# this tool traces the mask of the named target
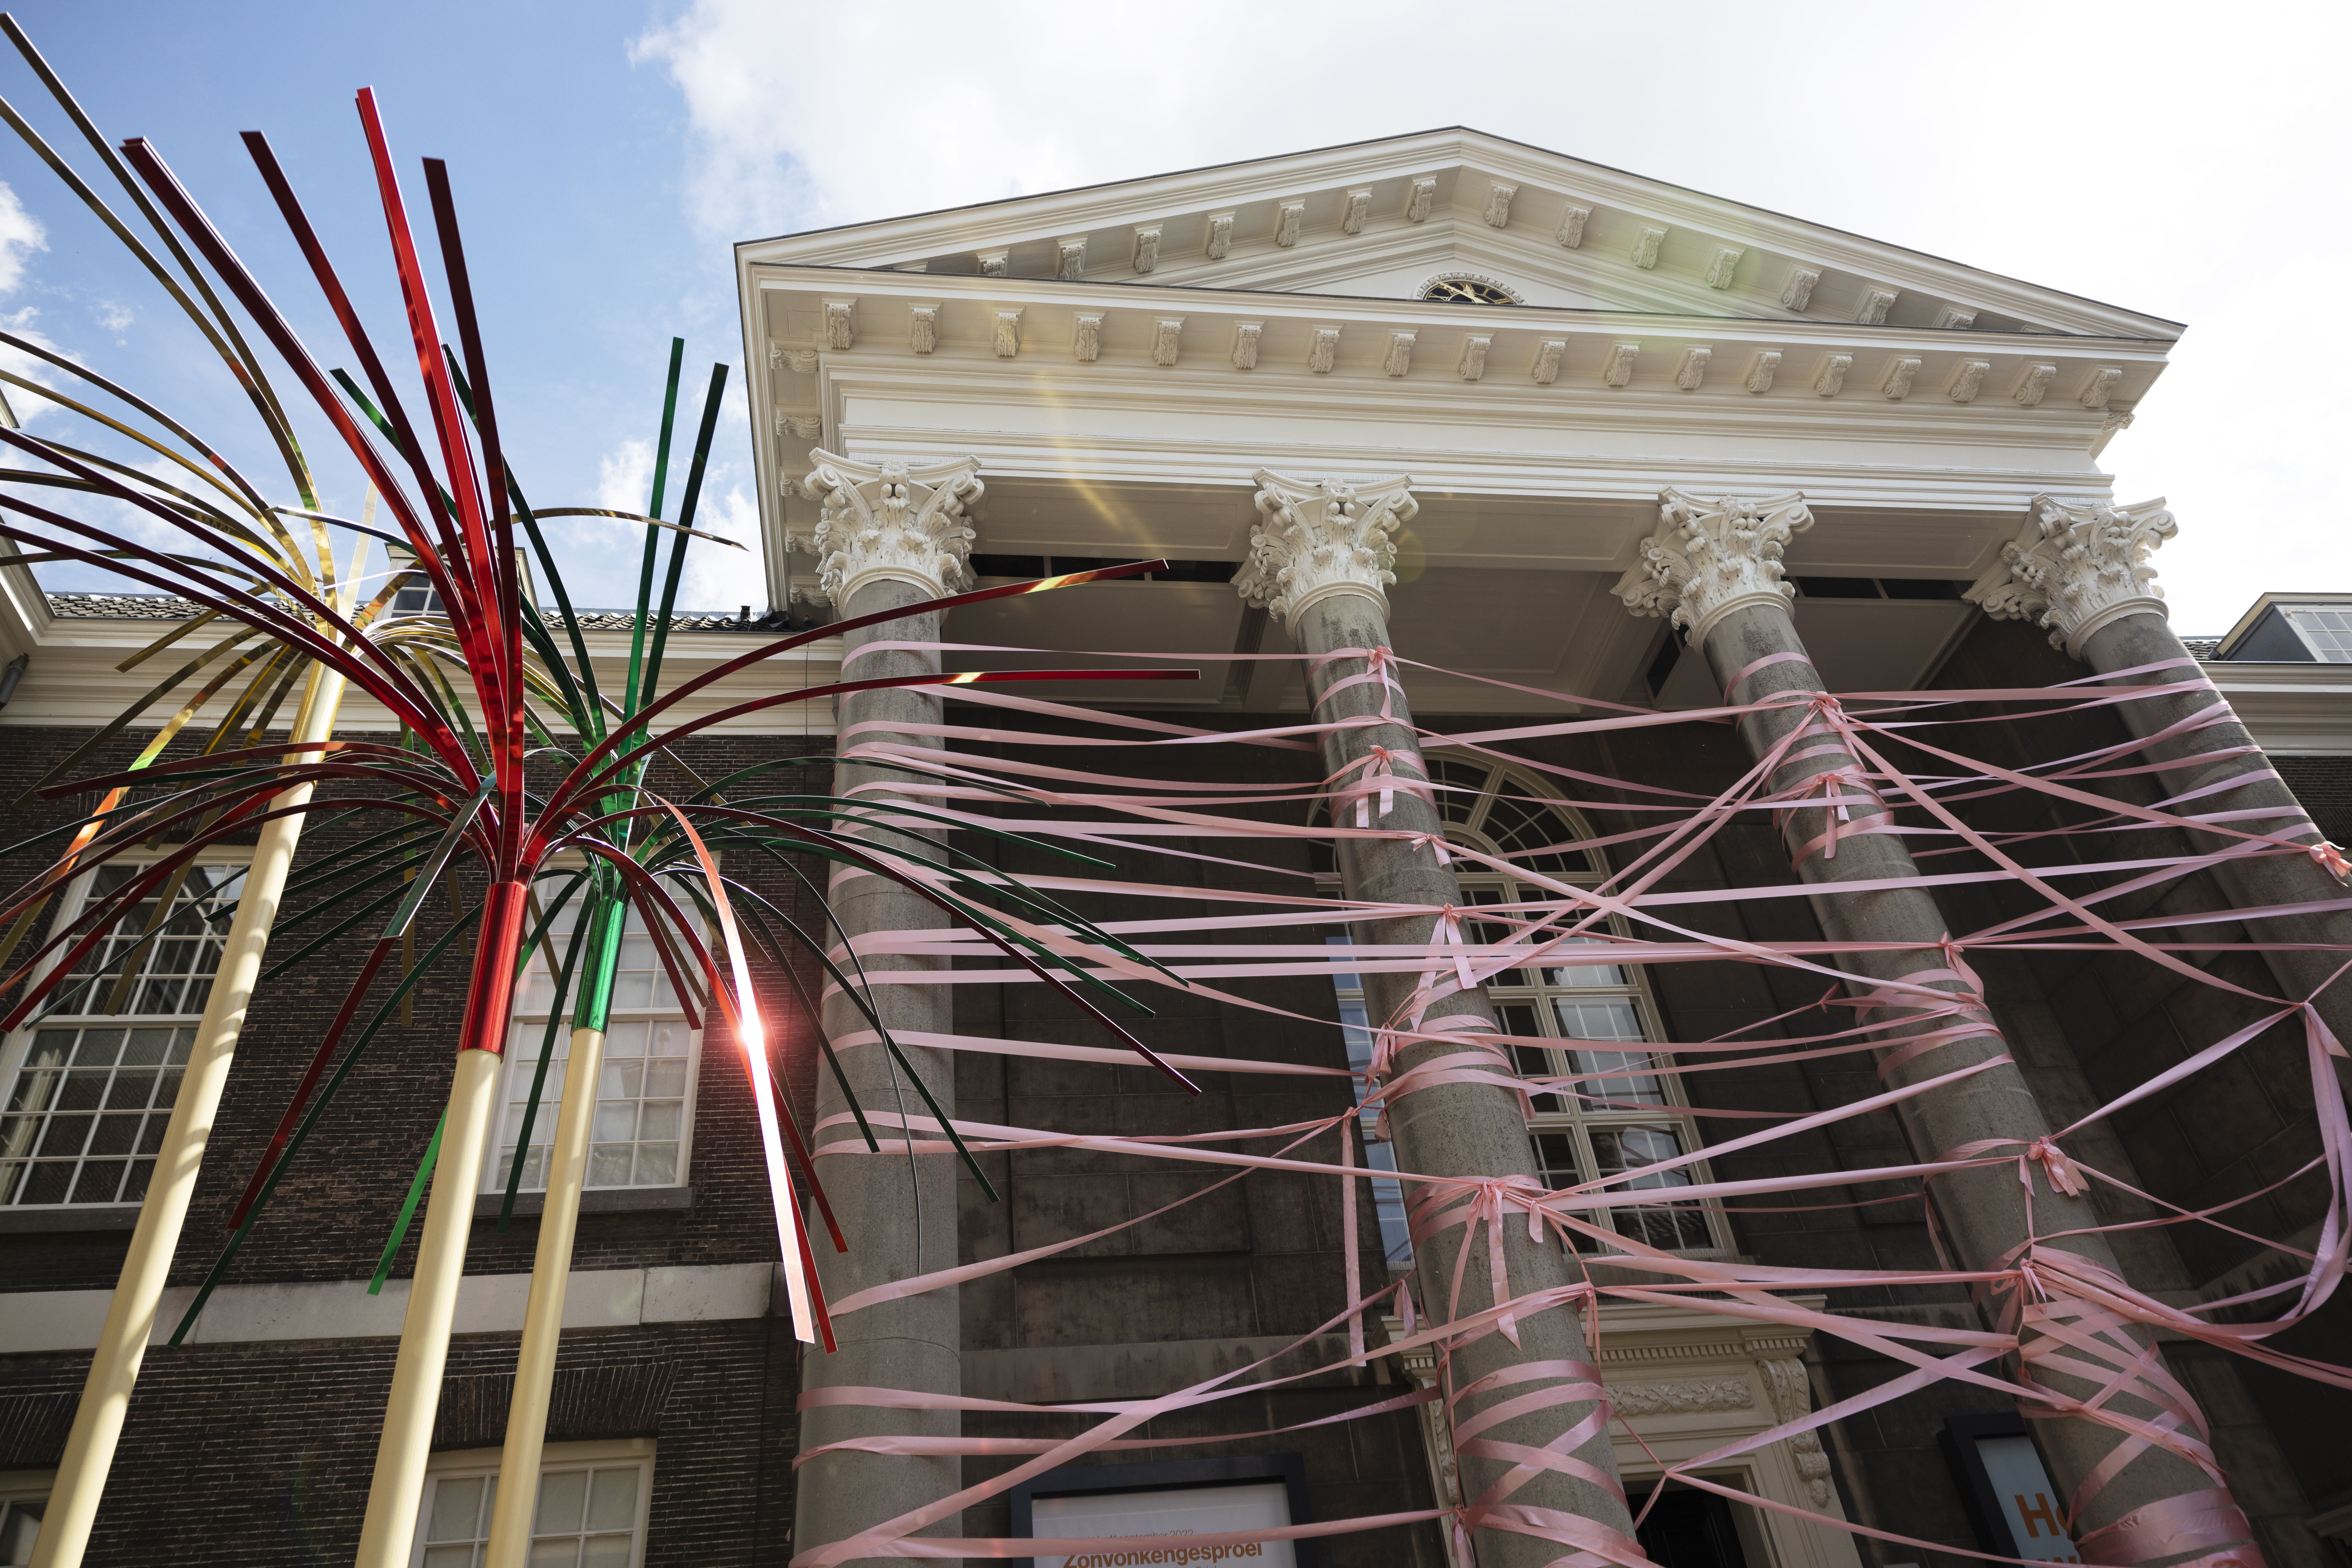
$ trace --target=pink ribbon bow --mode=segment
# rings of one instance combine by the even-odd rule
[[[2087,1192],[2087,1184],[2075,1163],[2046,1135],[2029,1146],[2020,1160],[2020,1180],[2031,1190],[2029,1162],[2042,1165],[2052,1188],[2070,1197],[2081,1197]]]

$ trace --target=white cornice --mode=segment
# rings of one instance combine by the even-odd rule
[[[1277,204],[1307,198],[1307,244],[1339,230],[1349,189],[1371,188],[1370,219],[1360,232],[1370,242],[1414,227],[1402,219],[1402,189],[1416,175],[1439,178],[1439,213],[1476,220],[1493,182],[1517,185],[1508,228],[1493,237],[1525,237],[1528,254],[1566,260],[1598,268],[1617,239],[1609,218],[1636,217],[1667,231],[1667,269],[1702,275],[1715,250],[1727,245],[1744,251],[1732,294],[1744,306],[1778,298],[1791,265],[1818,269],[1826,276],[1816,304],[1824,310],[1839,298],[1838,274],[1915,297],[1922,309],[1954,306],[2069,333],[2176,338],[2179,324],[1464,129],[1448,130],[738,245],[739,268],[758,261],[883,267],[974,251],[1045,245],[1079,232],[1102,232],[1105,255],[1126,256],[1109,238],[1141,223],[1161,227],[1160,272],[1192,270],[1186,249],[1208,210],[1236,212],[1234,259],[1248,261],[1263,250],[1293,255],[1273,243],[1271,215]],[[1582,245],[1571,252],[1552,238],[1561,214],[1570,205],[1596,208]]]
[[[2352,755],[2352,724],[2347,724],[2347,713],[2352,713],[2352,664],[2310,663],[2261,663],[2222,661],[2204,664],[2203,671],[2232,706],[2253,737],[2266,751],[2279,754]]]

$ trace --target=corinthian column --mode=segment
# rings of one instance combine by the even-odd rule
[[[2065,502],[2038,496],[2019,537],[2002,549],[2002,562],[1965,594],[1995,618],[2028,619],[2050,630],[2052,643],[2120,684],[2160,685],[2201,678],[2169,622],[2149,556],[2179,526],[2160,499],[2130,506]],[[2196,689],[2120,703],[2115,710],[2136,736],[2155,739],[2146,749],[2169,795],[2189,797],[2174,809],[2180,815],[2221,816],[2231,827],[2306,847],[2284,853],[2222,835],[2190,833],[2198,851],[2242,850],[2213,868],[2216,879],[2235,907],[2255,910],[2342,900],[2347,893],[2320,834],[2218,691],[2205,684]],[[2352,912],[2328,910],[2247,921],[2252,942],[2266,943],[2318,943],[2330,950],[2270,951],[2263,954],[2286,998],[2314,1002],[2337,1039],[2352,1043],[2352,982],[2327,984],[2352,954]]]
[[[818,451],[807,484],[824,504],[814,540],[823,589],[849,618],[923,602],[969,586],[970,529],[963,510],[982,494],[976,458],[925,466],[861,463]],[[959,1291],[952,1287],[866,1308],[835,1321],[837,1352],[804,1351],[800,1442],[803,1452],[860,1436],[958,1436],[958,1413],[812,1402],[828,1389],[878,1387],[953,1397],[961,1394]],[[958,1263],[956,1172],[950,1155],[869,1156],[852,1123],[821,1135],[819,1169],[851,1250],[842,1255],[820,1240],[814,1250],[828,1300]],[[961,1461],[953,1457],[904,1457],[850,1451],[821,1455],[798,1471],[796,1552],[840,1541],[961,1489]],[[877,932],[941,928],[947,920],[927,900],[884,878],[836,868],[829,894],[841,944]],[[839,751],[879,743],[939,748],[940,737],[913,730],[940,722],[940,700],[927,690],[898,689],[845,694],[839,704]],[[836,992],[827,997],[821,1022],[861,1103],[871,1110],[922,1106],[879,1045],[847,1043],[872,1029],[856,1005]],[[940,640],[940,614],[927,611],[845,634],[845,678],[856,679],[939,672],[937,653],[898,649],[849,660],[870,642]],[[875,1008],[892,1032],[950,1030],[952,995],[947,985],[877,983],[870,989]],[[898,770],[845,760],[837,764],[834,794],[869,802],[919,798],[889,788],[910,776]],[[944,1110],[954,1109],[954,1072],[950,1053],[907,1046],[906,1054]],[[940,960],[875,953],[862,959],[867,975],[945,967]],[[845,1114],[848,1108],[832,1077],[818,1075],[818,1121]],[[890,849],[911,847],[905,834],[867,824],[853,831]],[[950,1515],[919,1534],[961,1534],[960,1516]],[[824,1146],[856,1146],[860,1152],[824,1159]]]
[[[1405,477],[1361,485],[1301,480],[1261,470],[1250,556],[1235,583],[1244,600],[1286,621],[1308,664],[1316,717],[1347,725],[1321,737],[1337,826],[1353,826],[1349,799],[1366,798],[1368,823],[1400,837],[1339,838],[1335,850],[1348,897],[1437,910],[1465,903],[1454,875],[1437,854],[1444,827],[1427,790],[1411,786],[1427,775],[1404,695],[1389,683],[1392,667],[1370,661],[1389,652],[1384,585],[1393,582],[1394,531],[1416,512]],[[1497,1331],[1452,1350],[1443,1377],[1450,1391],[1474,1389],[1453,1406],[1463,1501],[1481,1568],[1538,1568],[1563,1558],[1559,1541],[1631,1548],[1631,1524],[1600,1406],[1579,1384],[1594,1386],[1579,1312],[1563,1306],[1517,1320],[1517,1344]],[[1388,1116],[1401,1167],[1412,1173],[1491,1181],[1498,1191],[1538,1192],[1522,1097],[1498,1082],[1433,1083],[1391,1101]],[[1496,1024],[1482,988],[1427,1000],[1412,976],[1366,971],[1361,978],[1373,1019],[1402,1026],[1416,1011],[1442,1040],[1402,1044],[1388,1065],[1386,1081],[1468,1066],[1499,1066],[1495,1050],[1446,1030],[1494,1033]],[[1502,1247],[1513,1294],[1567,1287],[1580,1276],[1576,1262],[1556,1244],[1531,1242],[1517,1217],[1476,1237],[1471,1267],[1460,1270],[1460,1312],[1466,1316],[1494,1305],[1485,1248]],[[1459,1225],[1415,1239],[1421,1301],[1443,1318],[1457,1289],[1455,1259],[1468,1235]],[[1439,917],[1430,912],[1358,927],[1367,943],[1424,946],[1432,942]],[[1526,1397],[1547,1382],[1567,1401],[1482,1426],[1488,1410]],[[1558,1457],[1516,1489],[1507,1478],[1526,1457],[1549,1448]],[[1460,1190],[1414,1194],[1417,1215],[1457,1206]],[[1401,781],[1391,794],[1370,789],[1380,777]],[[1542,1363],[1571,1373],[1517,1373]]]
[[[1801,496],[1707,499],[1663,490],[1659,523],[1614,591],[1638,614],[1665,616],[1702,650],[1729,701],[1780,700],[1740,720],[1743,741],[1759,761],[1801,729],[1768,785],[1781,799],[1832,801],[1840,814],[1835,858],[1804,852],[1831,829],[1830,805],[1789,809],[1784,836],[1805,883],[1900,883],[1918,874],[1901,837],[1869,830],[1889,815],[1833,727],[1837,714],[1793,627],[1780,559],[1787,542],[1813,521]],[[1924,1162],[1974,1143],[2024,1154],[2051,1130],[1974,988],[1976,982],[1943,944],[1949,932],[1928,890],[1914,886],[1816,892],[1809,901],[1830,940],[1888,945],[1841,955],[1853,994],[1883,998],[1861,1016],[1878,1028],[1880,1074],[1892,1089],[1976,1068],[1980,1070],[1900,1102],[1897,1112],[1915,1156]],[[2248,1522],[2219,1481],[2175,1453],[2149,1446],[2111,1469],[2104,1463],[2126,1438],[2116,1427],[2034,1407],[2033,1436],[2054,1482],[2072,1500],[2074,1536],[2084,1562],[2155,1567],[2229,1552],[2241,1563],[2260,1563]],[[2011,1162],[1936,1176],[1927,1187],[1942,1233],[1967,1270],[2011,1268],[2026,1247],[2062,1248],[2120,1277],[2121,1271],[2104,1236],[2076,1233],[2102,1222],[2088,1201],[2053,1185],[2052,1161],[2025,1160],[2031,1195]],[[2033,1383],[2071,1398],[2090,1399],[2100,1385],[2063,1368],[2091,1363],[2043,1331],[2044,1311],[2008,1294],[1999,1314],[2018,1332]],[[2108,1409],[2137,1421],[2175,1420],[2136,1391],[2110,1399]],[[1906,999],[1922,989],[1970,998],[1958,1017],[1930,1013],[1937,1004]],[[2109,1360],[2154,1352],[2150,1335],[2124,1329]],[[1914,1037],[1958,1026],[1956,1035],[1920,1050]],[[2182,1390],[2176,1394],[2193,1430],[2203,1423]]]

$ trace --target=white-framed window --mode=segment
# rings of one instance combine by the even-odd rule
[[[585,1187],[593,1188],[670,1187],[687,1183],[701,1035],[690,1028],[640,912],[632,907],[623,942],[609,1016]],[[534,955],[520,988],[506,1055],[505,1109],[498,1159],[485,1164],[484,1191],[503,1193],[511,1168],[548,1026],[556,981],[580,905],[576,900],[556,916],[548,939]],[[554,1031],[551,1059],[530,1134],[520,1188],[544,1191],[546,1163],[566,1082],[572,1004],[578,999],[578,974]]]
[[[637,1568],[643,1562],[656,1445],[650,1437],[544,1446],[529,1560],[532,1568]],[[429,1461],[410,1568],[478,1568],[484,1563],[497,1493],[500,1449],[437,1453]]]
[[[230,909],[243,886],[244,863],[224,858],[189,866],[157,931],[148,935],[168,881],[131,910],[79,960],[37,1016],[0,1046],[0,1205],[86,1205],[137,1203],[143,1197],[224,947]],[[98,868],[68,886],[53,931],[78,917],[92,900],[125,886],[146,868],[118,862]]]
[[[1521,1077],[1575,1080],[1531,1098],[1530,1137],[1537,1172],[1555,1190],[1652,1165],[1701,1146],[1695,1118],[1685,1110],[1677,1079],[1650,1070],[1672,1064],[1648,1044],[1663,1037],[1656,1006],[1640,966],[1601,961],[1609,942],[1595,936],[1571,945],[1593,951],[1591,960],[1562,963],[1570,949],[1555,945],[1541,963],[1489,975],[1486,988],[1506,1034],[1560,1040],[1561,1045],[1509,1047]],[[1580,816],[1532,774],[1486,759],[1438,753],[1425,759],[1449,838],[1559,881],[1588,886],[1607,875],[1606,864],[1594,851],[1566,847],[1593,837]],[[1495,909],[1492,919],[1465,922],[1465,936],[1480,943],[1501,942],[1541,916],[1512,906],[1538,904],[1552,897],[1545,889],[1471,861],[1454,864],[1467,903]],[[1726,1245],[1718,1220],[1698,1204],[1668,1202],[1604,1211],[1599,1222],[1647,1245],[1676,1250],[1713,1249]],[[1634,1180],[1626,1185],[1662,1194],[1707,1179],[1702,1161]],[[1361,1052],[1368,1061],[1371,1045],[1360,992],[1340,981],[1341,1016],[1365,1036]],[[1608,930],[1623,936],[1622,925],[1612,918]]]
[[[56,1474],[51,1470],[0,1471],[0,1568],[23,1568],[29,1563]]]
[[[2352,605],[2336,607],[2282,605],[2282,613],[2320,662],[2352,662]]]

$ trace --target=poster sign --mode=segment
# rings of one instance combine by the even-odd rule
[[[2050,1481],[2030,1438],[2023,1436],[1984,1436],[1974,1440],[1994,1504],[2014,1543],[2014,1555],[2034,1561],[2075,1563],[2081,1561],[2063,1516],[2063,1495]]]
[[[1292,1524],[1286,1483],[1273,1480],[1139,1491],[1097,1491],[1034,1500],[1031,1532],[1041,1547],[1033,1559],[1036,1568],[1203,1568],[1213,1565],[1236,1565],[1240,1568],[1296,1568],[1294,1543],[1285,1541],[1199,1547],[1165,1544],[1126,1551],[1091,1551],[1055,1556],[1046,1547],[1050,1541],[1112,1537],[1205,1536]]]

